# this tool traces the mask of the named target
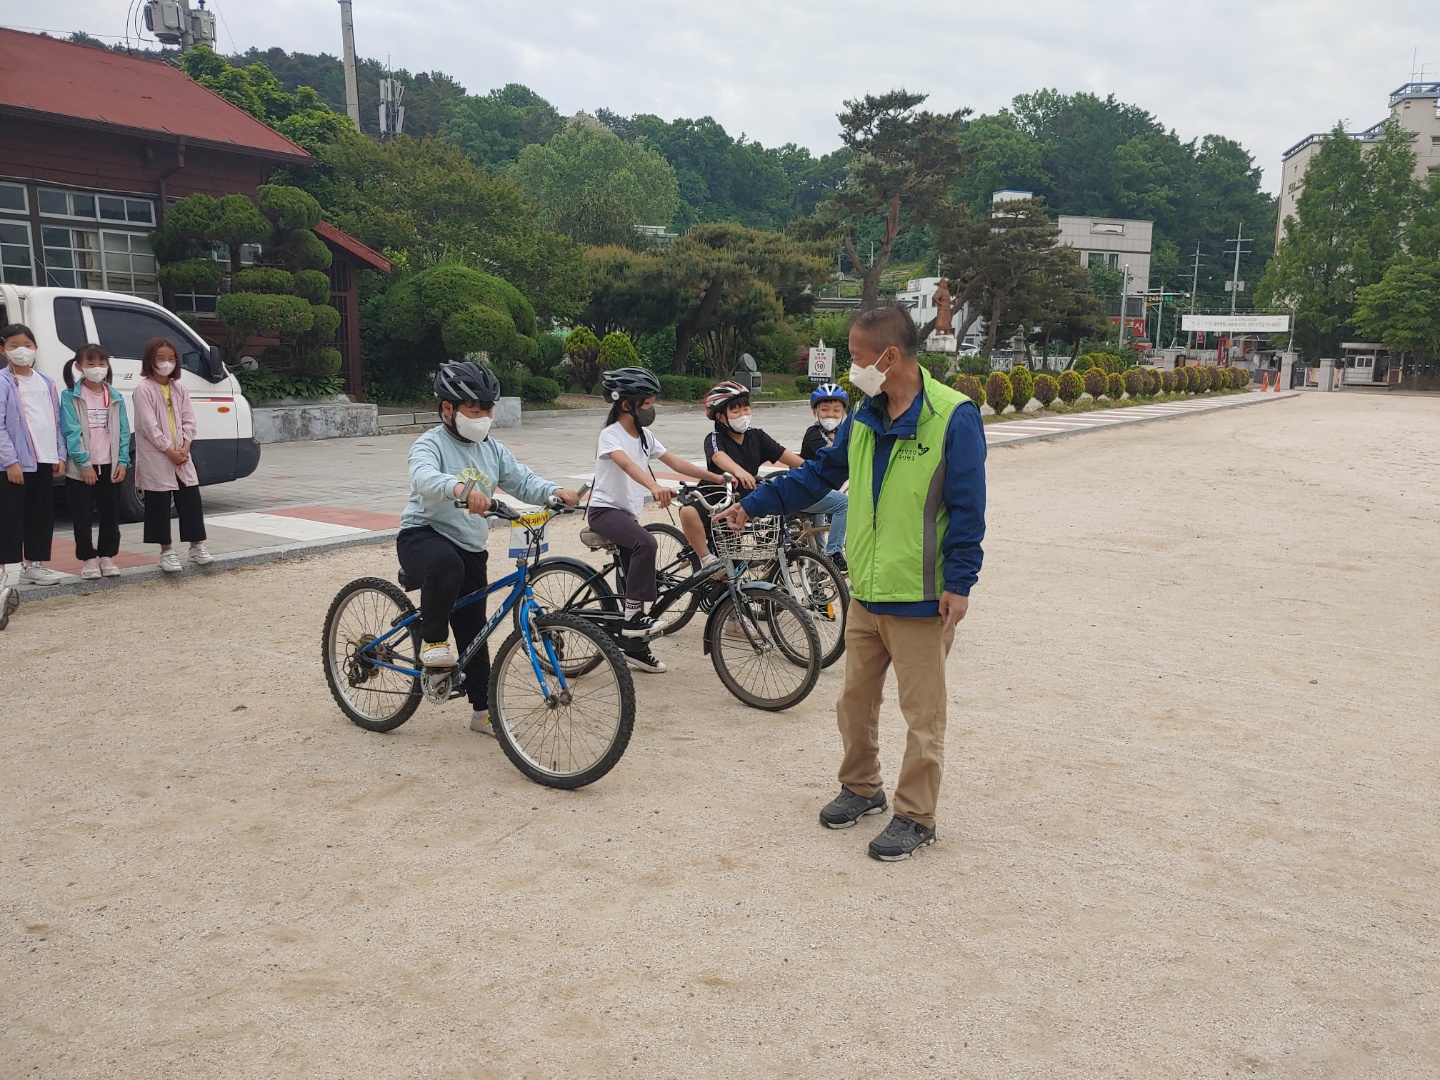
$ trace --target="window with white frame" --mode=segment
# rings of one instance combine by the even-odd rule
[[[93,221],[146,226],[155,226],[155,209],[153,200],[131,197],[41,188],[37,190],[37,203],[40,214],[45,217],[77,218]]]
[[[0,282],[13,285],[35,285],[29,223],[25,221],[0,218]]]
[[[216,309],[217,295],[202,293],[175,293],[174,298],[173,310],[201,315],[213,315]],[[218,242],[211,245],[210,249],[204,256],[229,266],[230,258],[229,246]],[[260,253],[260,245],[243,245],[241,249],[241,267],[253,266]]]
[[[108,290],[159,299],[159,292],[156,280],[156,263],[145,235],[139,233],[43,225],[41,231],[47,284],[52,286]]]
[[[24,185],[11,183],[0,183],[0,214],[9,213],[28,214],[29,207],[27,194],[27,190]]]

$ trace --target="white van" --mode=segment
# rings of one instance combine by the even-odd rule
[[[234,375],[223,365],[218,348],[210,345],[174,314],[152,301],[126,294],[77,288],[25,287],[0,284],[0,324],[23,323],[34,333],[38,350],[37,368],[63,388],[63,369],[81,345],[96,343],[110,353],[114,388],[122,394],[133,429],[134,411],[128,399],[139,377],[141,354],[146,343],[157,336],[170,339],[180,352],[181,379],[192,400],[198,426],[192,454],[201,486],[223,483],[251,475],[259,464],[260,446],[254,437],[251,410]],[[136,521],[143,519],[143,503],[135,489],[132,469],[121,486],[121,520]]]

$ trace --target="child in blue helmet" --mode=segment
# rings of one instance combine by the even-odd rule
[[[839,384],[825,383],[812,390],[810,402],[816,422],[805,432],[799,456],[807,461],[812,460],[823,450],[833,445],[836,435],[848,412],[849,400],[847,392]],[[832,492],[810,509],[815,513],[829,516],[831,527],[826,544],[828,556],[843,570],[847,569],[843,552],[845,523],[848,510],[848,499],[841,492]],[[837,520],[836,509],[840,511]]]

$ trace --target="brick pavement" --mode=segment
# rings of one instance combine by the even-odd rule
[[[256,474],[235,483],[204,488],[209,550],[218,556],[217,566],[359,542],[387,540],[396,528],[408,494],[407,454],[416,434],[398,434],[354,439],[266,445]],[[1039,414],[1033,418],[986,425],[987,445],[1001,446],[1073,435],[1093,430],[1286,399],[1297,392],[1256,393],[1211,399],[1201,398],[1069,415]],[[592,474],[595,438],[605,418],[601,410],[578,410],[573,413],[547,416],[520,428],[497,431],[497,436],[523,461],[541,475],[576,488]],[[123,526],[121,552],[116,561],[125,571],[117,581],[83,582],[75,576],[59,587],[23,589],[27,598],[112,586],[129,578],[156,575],[158,548],[143,544],[141,525]],[[698,408],[663,408],[653,429],[666,446],[694,460],[708,425]],[[785,445],[798,447],[812,416],[803,402],[761,406],[756,422]],[[63,512],[58,518],[51,568],[68,575],[79,575],[70,522]],[[673,474],[658,473],[659,479],[675,481]]]

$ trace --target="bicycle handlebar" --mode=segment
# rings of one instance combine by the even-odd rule
[[[735,478],[732,474],[724,473],[726,480],[722,492],[713,496],[706,495],[701,485],[680,483],[677,497],[683,505],[694,505],[702,508],[712,516],[730,507],[735,501]]]

